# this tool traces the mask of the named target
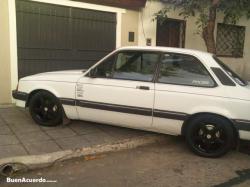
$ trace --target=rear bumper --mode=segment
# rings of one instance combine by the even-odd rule
[[[236,119],[238,120],[234,120],[235,125],[239,132],[239,138],[243,140],[250,140],[250,121],[246,120],[240,120]]]

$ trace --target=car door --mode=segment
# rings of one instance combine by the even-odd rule
[[[152,112],[154,100],[154,84],[153,82],[156,65],[159,60],[159,54],[154,52],[132,51],[120,51],[102,61],[101,63],[91,70],[91,76],[86,76],[80,79],[77,85],[77,90],[76,97],[78,101],[77,104],[77,108],[80,119],[109,124],[144,129],[150,128],[152,125]]]
[[[176,135],[181,133],[181,129],[183,122],[187,119],[189,114],[192,114],[193,110],[199,108],[204,111],[207,109],[202,109],[202,105],[209,106],[204,104],[204,102],[210,103],[214,102],[213,98],[213,94],[216,93],[214,89],[218,89],[214,80],[203,64],[195,57],[190,55],[169,53],[164,53],[159,65],[158,76],[156,79],[155,90],[155,102],[154,106],[153,119],[153,127],[159,131],[167,133]]]

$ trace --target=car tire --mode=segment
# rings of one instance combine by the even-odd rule
[[[235,135],[234,130],[230,122],[222,117],[208,114],[202,115],[195,118],[190,121],[187,125],[185,135],[186,141],[190,149],[196,154],[203,157],[214,158],[222,156],[231,150],[234,144],[235,140]]]
[[[38,124],[42,126],[46,126],[50,127],[57,126],[61,124],[63,119],[63,108],[59,100],[59,99],[49,92],[45,91],[41,91],[32,96],[29,103],[29,108],[30,114],[34,121]]]

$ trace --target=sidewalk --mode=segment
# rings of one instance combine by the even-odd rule
[[[30,155],[37,155],[65,150],[88,147],[103,144],[115,143],[125,139],[147,135],[155,135],[154,133],[111,126],[79,121],[72,121],[69,125],[65,125],[56,127],[42,127],[33,122],[33,121],[26,110],[14,107],[8,107],[4,108],[0,108],[0,159],[8,157],[12,157]]]

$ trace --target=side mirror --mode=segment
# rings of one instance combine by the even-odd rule
[[[96,69],[91,69],[88,74],[90,78],[96,78]]]

